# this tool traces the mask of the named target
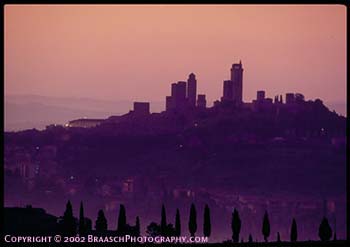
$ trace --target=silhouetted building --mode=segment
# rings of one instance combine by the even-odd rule
[[[265,91],[259,90],[261,91],[257,91],[257,101],[260,102],[264,101],[265,97]]]
[[[186,82],[184,81],[179,81],[178,83],[177,81],[176,92],[176,102],[180,104],[184,104],[182,103],[185,102],[186,96]]]
[[[214,105],[213,103],[214,107],[219,107],[220,106],[220,102],[221,101],[218,100],[214,101]]]
[[[295,98],[294,93],[286,93],[286,104],[291,104],[295,102]]]
[[[258,111],[265,110],[271,110],[272,108],[273,99],[271,98],[265,98],[265,91],[261,90],[259,90],[258,92],[257,90],[257,95],[256,100],[254,100],[252,101],[253,105],[252,104],[254,110]],[[277,95],[275,98],[275,103],[277,99]],[[246,106],[247,104],[245,103],[244,105]]]
[[[221,99],[221,101],[232,101],[236,104],[240,105],[243,101],[242,99],[243,91],[243,69],[241,60],[239,64],[232,64],[231,73],[231,79],[229,80],[224,80],[223,85],[223,95]]]
[[[39,208],[33,208],[29,205],[24,208],[16,207],[4,208],[4,233],[9,234],[18,235],[34,235],[34,236],[51,234],[58,231],[57,217],[46,213],[45,209]]]
[[[296,102],[301,102],[305,101],[305,99],[304,95],[300,93],[296,93],[294,96],[295,103]]]
[[[197,107],[200,108],[206,108],[206,95],[202,94],[198,94]]]
[[[221,99],[223,101],[233,101],[233,81],[231,80],[225,80],[223,83],[223,95]]]
[[[276,95],[274,98],[274,103],[277,104],[282,104],[283,103],[282,96],[283,95]]]
[[[134,102],[134,108],[133,110],[134,114],[138,115],[139,116],[146,115],[150,114],[150,103],[148,102]]]
[[[187,90],[186,86],[187,86],[185,81],[179,81],[179,82],[171,84],[171,96],[167,96],[166,99],[166,110],[168,111],[173,109],[182,110],[187,106],[188,99],[187,98],[186,92]],[[193,79],[191,75],[189,76]],[[192,86],[190,87],[193,87],[193,83]]]
[[[177,99],[177,83],[172,83],[171,86],[171,96],[166,96],[166,111],[168,111],[176,109],[178,107],[177,104],[176,97]]]
[[[81,118],[83,119],[78,119],[69,121],[65,126],[68,127],[75,127],[86,128],[90,128],[95,127],[101,124],[105,119],[95,119]]]
[[[168,111],[174,109],[173,98],[172,96],[166,96],[166,111]]]
[[[264,101],[265,104],[270,104],[270,106],[273,102],[272,98],[265,98]]]
[[[187,92],[188,102],[191,107],[195,107],[196,105],[197,87],[197,83],[196,79],[195,74],[191,73],[187,81]]]
[[[242,103],[243,87],[243,69],[241,61],[240,62],[239,64],[233,64],[231,70],[231,80],[233,83],[233,100],[236,104],[240,104]]]
[[[176,95],[177,83],[172,83],[171,86],[171,95],[174,100],[176,97]]]

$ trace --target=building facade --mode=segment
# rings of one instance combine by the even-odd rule
[[[198,96],[197,103],[197,107],[201,109],[205,109],[206,107],[206,102],[207,104],[206,99],[206,95],[202,94],[199,94]]]
[[[78,119],[69,121],[65,126],[68,127],[87,128],[90,128],[95,127],[101,124],[105,119],[95,119],[81,118],[83,119]]]
[[[231,70],[231,80],[233,83],[233,101],[237,104],[241,104],[243,101],[243,69],[241,61],[240,62],[239,64],[233,64]]]
[[[134,114],[142,116],[140,115],[149,115],[150,113],[150,103],[148,102],[134,102],[134,108],[133,110]]]
[[[188,102],[190,107],[194,107],[196,106],[197,90],[197,81],[195,75],[196,74],[191,73],[187,81],[187,94]]]
[[[222,101],[233,101],[233,81],[231,80],[225,80],[223,83],[223,92]]]

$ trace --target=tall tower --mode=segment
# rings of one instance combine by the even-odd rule
[[[186,82],[184,81],[178,81],[176,87],[176,91],[175,96],[176,94],[176,101],[177,99],[180,103],[180,101],[184,101],[186,97]]]
[[[243,89],[243,69],[241,61],[240,62],[239,64],[233,64],[231,70],[231,80],[233,83],[233,99],[236,104],[240,104],[244,101],[242,101]]]
[[[171,95],[167,100],[167,105],[168,105],[167,109],[175,109],[177,107],[176,102],[177,104],[176,100],[177,92],[177,85],[176,83],[172,83],[171,86]]]
[[[170,111],[170,110],[174,109],[173,97],[171,96],[166,96],[166,111]]]
[[[191,73],[187,81],[187,95],[189,104],[191,107],[195,107],[196,106],[197,90],[197,83],[196,78],[194,73]]]
[[[174,107],[177,109],[184,109],[186,105],[186,91],[187,85],[186,81],[178,81],[176,85],[175,103],[176,106]]]
[[[176,83],[172,83],[171,86],[171,97],[175,98],[176,97],[176,93],[177,85]]]

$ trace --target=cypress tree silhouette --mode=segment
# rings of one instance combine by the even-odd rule
[[[66,205],[66,209],[63,216],[63,220],[62,224],[63,229],[62,230],[64,235],[69,236],[74,236],[76,233],[76,221],[73,215],[73,213],[72,206],[70,201],[69,199]]]
[[[126,219],[126,213],[125,206],[122,204],[120,204],[120,208],[119,212],[118,221],[117,232],[122,235],[126,233],[126,224],[127,226]]]
[[[192,202],[190,210],[189,223],[189,231],[192,237],[194,237],[197,229],[197,219],[195,206]]]
[[[321,223],[319,227],[319,232],[318,234],[322,242],[323,241],[327,241],[331,239],[332,234],[332,230],[330,226],[327,218],[325,217],[324,217],[321,222]]]
[[[176,210],[175,225],[175,236],[179,237],[181,234],[181,227],[180,216],[179,209]]]
[[[291,242],[296,242],[297,240],[297,225],[295,219],[293,218],[291,229],[291,233],[290,233],[291,235],[290,236]]]
[[[161,218],[161,222],[160,226],[161,234],[162,236],[166,236],[167,232],[167,225],[166,216],[166,212],[164,204],[162,205]]]
[[[232,234],[232,238],[233,242],[237,243],[239,240],[239,236],[241,228],[241,220],[238,212],[235,208],[232,214],[232,220],[231,224]]]
[[[140,221],[138,215],[136,218],[135,231],[135,235],[136,237],[140,236]]]
[[[337,241],[337,237],[336,230],[337,232],[336,223],[336,217],[334,220],[334,234],[333,241]]]
[[[108,227],[107,220],[105,217],[103,210],[102,209],[98,211],[98,215],[97,219],[95,223],[95,227],[96,231],[101,232],[102,232],[106,231]]]
[[[80,207],[79,223],[79,235],[83,235],[86,234],[86,228],[85,223],[84,210],[82,201],[81,200]]]
[[[277,242],[281,242],[280,234],[281,233],[277,232]]]
[[[268,215],[266,210],[263,218],[263,220],[262,233],[264,237],[265,242],[269,241],[268,240],[268,238],[270,234],[270,225]]]
[[[253,242],[253,238],[251,234],[249,234],[248,242],[251,243]]]
[[[205,237],[210,237],[211,233],[211,223],[210,214],[210,210],[207,204],[205,205],[204,214],[204,220],[203,229],[203,233]]]

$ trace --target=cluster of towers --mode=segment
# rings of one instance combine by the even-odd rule
[[[283,104],[283,100],[282,95],[277,95],[274,99],[265,97],[265,91],[261,90],[257,92],[257,98],[251,102],[254,104],[247,103],[243,103],[243,68],[241,60],[239,63],[233,63],[231,69],[230,80],[223,80],[223,94],[221,98],[221,102],[230,102],[239,107],[244,106],[268,106],[274,103],[277,104]],[[166,96],[166,111],[172,111],[174,110],[181,111],[198,108],[206,108],[206,96],[203,94],[197,94],[197,82],[195,74],[191,73],[186,81],[180,81],[171,84],[171,96]],[[285,96],[285,104],[290,106],[298,102],[304,101],[304,96],[299,93],[287,93]],[[220,101],[215,101],[213,106],[220,105]]]
[[[265,91],[261,90],[259,90],[258,92],[257,90],[257,95],[256,100],[253,100],[253,103],[256,104],[269,104],[273,103],[278,104],[283,104],[283,96],[281,95],[277,95],[273,98],[275,99],[273,101],[272,98],[266,98],[265,95]],[[286,93],[285,98],[285,104],[287,105],[291,105],[295,103],[301,102],[305,100],[304,95],[303,95],[299,93]]]
[[[282,105],[283,101],[282,95],[276,95],[274,98],[274,103],[281,103]],[[263,90],[264,94],[265,94],[265,93]],[[257,98],[258,100],[258,97]]]
[[[243,84],[243,69],[241,61],[237,64],[233,64],[231,70],[231,79],[229,80],[225,80],[223,83],[223,96],[221,97],[221,101],[228,101],[233,102],[238,105],[242,104]]]
[[[197,107],[200,108],[206,108],[206,99],[205,95],[199,94],[197,99],[197,82],[195,74],[191,73],[186,81],[180,81],[171,84],[171,96],[166,96],[166,111],[177,110],[182,111],[186,109],[193,109]]]
[[[197,82],[195,74],[191,73],[186,81],[180,81],[171,84],[171,96],[166,96],[166,111],[178,110],[182,111],[186,109],[202,108],[206,108],[206,96],[203,94],[197,94]],[[243,93],[243,69],[241,61],[238,63],[232,65],[231,72],[231,80],[225,80],[223,86],[223,95],[220,101],[229,101],[239,105],[243,103],[242,97]]]

